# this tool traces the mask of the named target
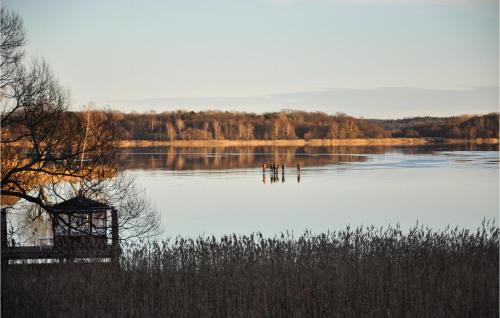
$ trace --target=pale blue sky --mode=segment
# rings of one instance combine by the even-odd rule
[[[27,49],[29,58],[46,58],[64,85],[71,89],[75,107],[91,101],[126,111],[190,109],[223,109],[259,112],[289,108],[324,111],[331,114],[340,111],[357,116],[390,118],[418,115],[442,115],[496,111],[498,106],[498,3],[492,0],[347,0],[175,1],[68,1],[4,0],[3,5],[18,12],[25,21],[29,43]]]

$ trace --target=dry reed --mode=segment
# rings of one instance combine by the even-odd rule
[[[399,227],[351,229],[317,235],[307,232],[298,238],[288,235],[266,239],[259,234],[244,236],[225,236],[219,239],[209,237],[153,243],[130,244],[124,247],[125,252],[119,267],[101,264],[11,265],[2,274],[2,317],[267,317],[497,317],[499,305],[498,275],[499,247],[499,229],[490,221],[476,231],[455,228],[438,232],[418,226],[404,233]]]

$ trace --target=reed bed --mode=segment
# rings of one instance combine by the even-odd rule
[[[499,243],[499,229],[492,224],[485,224],[477,230],[451,229],[435,231],[418,226],[403,232],[399,227],[350,229],[322,234],[305,233],[299,237],[287,234],[272,238],[266,238],[259,234],[243,236],[206,237],[160,242],[139,243],[126,245],[119,265],[101,264],[11,265],[2,272],[2,317],[456,317],[498,317],[499,301],[498,279]]]

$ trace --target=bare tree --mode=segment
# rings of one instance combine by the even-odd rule
[[[179,118],[177,118],[175,123],[178,130],[179,136],[183,135],[182,134],[182,129],[184,129],[185,125],[183,120]]]
[[[175,140],[176,136],[176,131],[174,125],[169,122],[167,122],[166,125],[166,130],[167,140],[171,141]]]
[[[37,186],[46,183],[57,183],[70,180],[103,177],[115,168],[114,144],[115,138],[113,121],[110,113],[89,113],[85,114],[68,112],[69,94],[56,80],[46,63],[40,62],[32,65],[29,71],[21,71],[24,75],[5,87],[12,91],[12,98],[3,98],[1,118],[2,129],[1,136],[2,153],[1,158],[1,191],[2,195],[14,196],[39,205],[46,209],[49,208],[43,198],[34,191]],[[82,165],[83,160],[86,164]]]
[[[222,139],[223,139],[222,131],[221,127],[221,123],[218,120],[214,119],[213,119],[211,123],[213,131],[214,138],[217,140]]]
[[[1,71],[0,78],[2,92],[2,96],[4,96],[4,87],[11,83],[16,77],[16,73],[19,69],[19,66],[24,55],[23,46],[25,42],[25,33],[22,20],[19,16],[9,11],[2,7],[0,10],[0,17],[1,21],[0,26],[0,51],[1,58],[0,67]]]
[[[133,188],[132,183],[117,182],[121,174],[116,158],[117,126],[112,113],[108,111],[99,111],[73,112],[69,111],[70,99],[69,92],[58,81],[45,61],[37,61],[26,67],[22,62],[24,38],[24,31],[21,18],[16,14],[1,8],[1,23],[2,39],[1,43],[2,71],[5,65],[8,72],[2,72],[1,86],[1,142],[0,169],[2,202],[6,198],[25,200],[45,210],[54,217],[51,206],[56,201],[83,194],[90,197],[97,197],[107,202],[119,203],[112,200],[115,192],[130,197],[126,207],[131,211],[120,211],[127,224],[146,227],[138,233],[145,234],[158,229],[157,218],[148,217],[153,223],[146,226],[144,222],[138,220],[149,213],[148,208]],[[133,213],[132,202],[137,205]],[[67,187],[73,191],[61,191]]]

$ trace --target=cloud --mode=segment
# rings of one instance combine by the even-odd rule
[[[157,98],[122,101],[103,101],[99,104],[109,104],[112,108],[127,111],[170,111],[179,109],[196,110],[205,110],[210,109],[242,111],[259,113],[271,111],[278,111],[284,108],[312,111],[322,111],[328,113],[344,112],[356,116],[375,118],[394,118],[429,115],[436,116],[483,113],[498,111],[498,87],[479,87],[463,89],[434,89],[407,87],[385,87],[368,89],[332,88],[310,91],[274,94],[265,96],[239,97]]]

